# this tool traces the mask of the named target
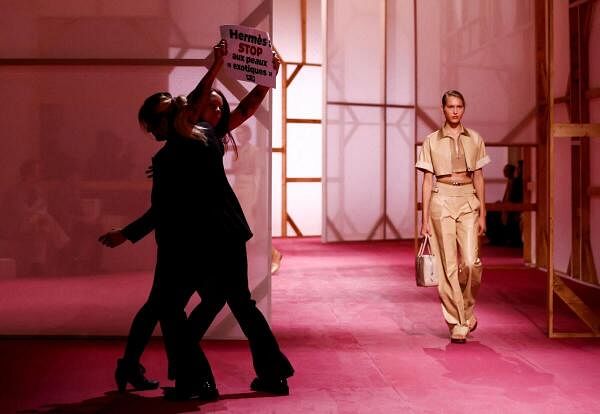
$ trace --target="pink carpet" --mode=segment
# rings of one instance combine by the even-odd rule
[[[251,392],[247,387],[253,376],[247,344],[243,341],[207,341],[203,343],[214,369],[222,399],[212,403],[187,402],[177,403],[163,401],[160,390],[119,395],[115,393],[112,375],[115,361],[122,351],[123,340],[0,339],[0,413],[186,413],[190,412],[275,413],[600,413],[598,390],[600,382],[600,340],[549,340],[545,334],[545,274],[520,266],[517,251],[484,248],[484,278],[478,305],[479,328],[466,345],[450,344],[434,288],[417,288],[414,283],[413,242],[365,242],[322,245],[317,238],[274,240],[283,255],[282,268],[273,278],[273,327],[284,350],[295,365],[297,372],[290,380],[290,397],[269,397]],[[168,386],[161,341],[155,340],[143,359],[150,375]],[[565,312],[560,322],[570,327],[579,324]]]

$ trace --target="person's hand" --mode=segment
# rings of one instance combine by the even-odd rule
[[[114,229],[100,236],[98,240],[103,245],[108,247],[113,248],[118,246],[128,239],[122,233],[121,229]]]
[[[213,51],[215,62],[218,62],[223,60],[223,59],[227,54],[227,44],[226,40],[222,39],[213,47]]]
[[[427,236],[431,236],[431,232],[430,228],[429,223],[428,221],[424,221],[421,226],[420,232],[420,236],[423,237]]]
[[[279,68],[281,64],[281,60],[278,54],[274,51],[272,52],[273,58],[273,69],[276,75],[278,72]]]
[[[147,178],[153,178],[153,167],[151,164],[150,167],[149,165],[145,171],[145,173]]]
[[[478,235],[480,236],[485,235],[486,231],[486,221],[485,216],[481,215],[480,215],[478,219]]]

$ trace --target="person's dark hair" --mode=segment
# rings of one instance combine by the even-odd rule
[[[463,106],[466,106],[466,102],[463,96],[459,91],[453,90],[448,90],[443,94],[442,99],[442,106],[444,107],[449,97],[455,97],[461,99]]]
[[[171,100],[173,99],[171,94],[167,92],[158,92],[146,98],[144,102],[140,108],[138,114],[138,121],[141,127],[147,132],[149,132],[151,126],[157,122],[158,120],[156,116],[156,109],[159,104],[167,99]]]
[[[213,88],[212,90],[220,96],[222,100],[223,104],[221,108],[221,115],[220,119],[218,123],[214,128],[215,134],[221,142],[223,146],[223,153],[230,146],[233,150],[237,159],[238,153],[237,144],[234,138],[231,134],[228,128],[231,110],[228,102],[225,96],[219,89]]]

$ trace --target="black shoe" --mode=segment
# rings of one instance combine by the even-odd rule
[[[183,385],[179,382],[174,388],[164,388],[164,395],[165,399],[175,401],[184,401],[194,399],[198,399],[204,401],[215,401],[219,399],[219,394],[215,384],[208,381],[204,381],[196,385],[189,384]]]
[[[153,380],[148,380],[145,376],[145,368],[138,362],[129,362],[119,358],[117,362],[117,367],[115,371],[115,379],[119,392],[124,393],[128,382],[133,386],[135,390],[150,390],[157,389],[159,385],[159,381]]]
[[[256,377],[252,382],[250,386],[251,389],[258,392],[263,392],[282,396],[289,395],[289,389],[286,378],[260,378]]]

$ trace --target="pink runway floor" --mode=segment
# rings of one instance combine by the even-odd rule
[[[246,341],[204,341],[203,345],[213,366],[222,400],[203,404],[197,401],[176,403],[163,401],[161,390],[116,394],[112,377],[115,361],[122,351],[124,341],[120,339],[0,339],[0,413],[190,413],[411,413],[600,413],[600,343],[597,339],[551,340],[545,336],[545,274],[519,265],[518,252],[484,247],[484,279],[477,307],[480,326],[466,345],[450,344],[435,289],[414,286],[413,242],[350,243],[322,245],[316,238],[275,240],[274,244],[283,254],[282,268],[273,278],[273,310],[272,325],[282,347],[294,364],[297,372],[290,380],[291,396],[271,397],[251,392],[247,386],[254,376]],[[169,386],[161,341],[156,339],[146,353],[143,361],[150,376]],[[579,328],[572,318],[564,317],[558,322],[569,328]]]

